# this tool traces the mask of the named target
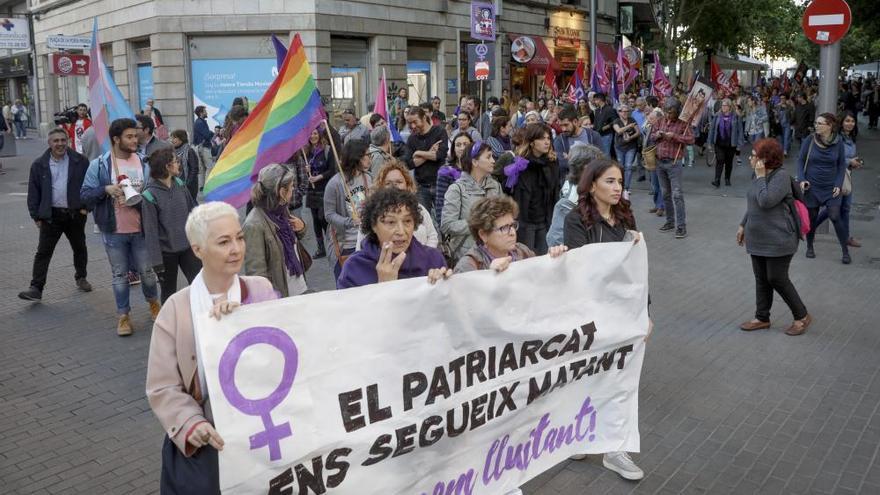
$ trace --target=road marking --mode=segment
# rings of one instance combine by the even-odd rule
[[[8,195],[13,196],[26,196],[29,194],[25,192],[14,192],[12,193],[8,193]]]
[[[819,26],[840,25],[844,25],[844,14],[830,14],[828,15],[815,15],[809,16],[808,21],[808,26]]]

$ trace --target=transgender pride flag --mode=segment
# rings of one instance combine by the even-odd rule
[[[134,114],[113,80],[101,57],[100,45],[97,37],[98,29],[97,18],[95,18],[93,26],[92,41],[89,64],[89,95],[92,114],[92,124],[95,128],[96,139],[102,150],[102,153],[110,150],[109,127],[111,122],[120,118],[134,118]]]

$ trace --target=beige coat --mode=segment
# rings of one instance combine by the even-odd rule
[[[209,401],[204,400],[197,375],[197,362],[190,302],[190,288],[186,287],[171,296],[164,304],[154,324],[148,358],[146,392],[149,404],[169,437],[185,456],[191,456],[196,449],[186,443],[186,435],[195,424],[211,418]],[[277,295],[268,280],[262,277],[243,276],[242,299],[243,303],[276,299]]]

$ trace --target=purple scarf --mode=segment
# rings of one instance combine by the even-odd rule
[[[517,184],[519,175],[528,167],[529,161],[528,159],[517,156],[513,163],[504,167],[504,174],[508,177],[505,184],[508,189],[512,189]]]
[[[446,176],[452,178],[453,181],[457,180],[461,175],[462,171],[459,169],[452,166],[444,165],[446,166],[441,167],[438,172],[438,176]]]
[[[732,122],[733,118],[733,113],[724,114],[722,113],[720,117],[719,134],[720,139],[725,141],[729,141],[731,137]]]
[[[484,244],[478,245],[478,249],[488,260],[489,258],[490,263],[495,259],[490,253]],[[516,248],[515,248],[507,253],[511,258],[511,262],[518,261],[518,257]]]
[[[300,276],[304,273],[302,265],[296,254],[296,236],[289,222],[289,215],[285,204],[273,211],[264,210],[266,215],[278,228],[278,236],[282,244],[284,255],[284,260],[289,274],[293,276]]]

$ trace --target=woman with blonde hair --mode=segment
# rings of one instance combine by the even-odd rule
[[[223,449],[224,440],[214,428],[202,356],[196,341],[196,327],[205,315],[219,319],[241,305],[275,299],[277,295],[266,278],[238,275],[245,257],[245,241],[236,210],[225,202],[208,202],[191,210],[185,226],[186,235],[196,256],[201,260],[202,268],[191,285],[172,295],[162,307],[154,324],[147,363],[146,394],[150,406],[166,433],[162,450],[162,464],[160,482],[160,493],[219,494],[218,451]]]

